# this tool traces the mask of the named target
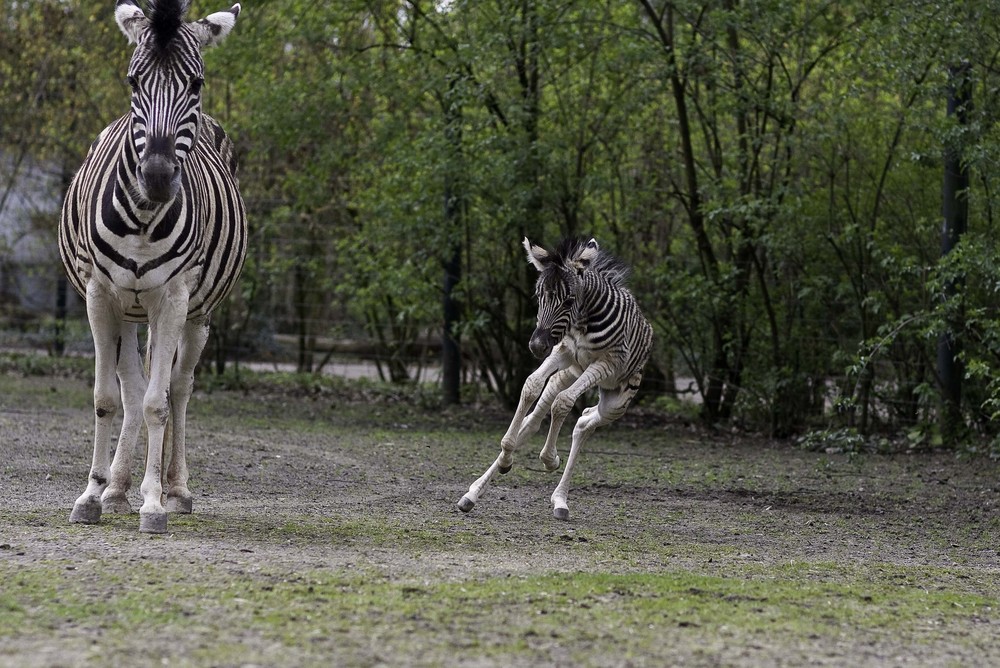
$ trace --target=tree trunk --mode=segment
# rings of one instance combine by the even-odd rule
[[[938,365],[942,388],[941,432],[945,443],[952,445],[960,437],[963,423],[961,409],[963,365],[960,357],[961,347],[960,334],[963,326],[961,313],[952,313],[947,324],[947,330],[941,335],[938,345]],[[942,258],[957,246],[968,225],[968,200],[967,193],[970,181],[968,166],[963,162],[960,140],[956,138],[945,148],[943,187],[943,225],[941,243]],[[960,126],[967,125],[971,102],[970,66],[966,63],[950,68],[947,110],[948,116],[955,118]],[[961,278],[955,278],[946,285],[943,299],[948,300],[954,298],[961,290]]]

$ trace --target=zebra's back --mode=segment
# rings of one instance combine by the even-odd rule
[[[606,381],[608,387],[627,383],[632,376],[642,371],[651,354],[653,333],[652,327],[643,315],[631,291],[618,283],[596,275],[588,275],[585,281],[584,295],[585,313],[577,329],[572,332],[578,360],[584,368],[595,360],[612,356],[614,360],[615,375]]]
[[[149,223],[142,222],[143,211],[131,207],[114,196],[119,170],[135,170],[126,149],[130,127],[128,115],[109,125],[93,143],[82,166],[69,186],[61,215],[59,234],[59,251],[70,283],[86,299],[87,285],[93,276],[121,291],[138,293],[183,274],[191,281],[188,318],[207,316],[229,294],[243,268],[247,242],[247,226],[244,202],[239,193],[233,144],[216,120],[203,114],[201,135],[184,169],[181,192],[168,212]],[[148,322],[148,314],[136,298],[131,304],[123,303],[123,319],[132,322]]]

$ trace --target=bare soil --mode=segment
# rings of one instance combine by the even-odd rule
[[[538,665],[1000,665],[1000,465],[987,459],[956,456],[949,452],[874,454],[804,451],[793,444],[704,431],[636,412],[596,435],[582,456],[570,494],[570,521],[554,520],[547,500],[557,480],[536,461],[539,437],[467,515],[455,503],[495,456],[506,417],[498,410],[430,410],[386,393],[200,391],[193,400],[188,434],[195,514],[171,517],[167,536],[140,535],[137,515],[106,515],[97,526],[70,525],[69,509],[86,484],[93,429],[87,379],[6,375],[0,380],[0,598],[0,666],[139,665]],[[772,611],[777,623],[752,618],[762,609],[780,605],[778,593],[752,595],[767,602],[744,607],[749,594],[733,595],[731,612],[692,621],[678,600],[642,601],[641,578],[702,578],[732,588],[743,582],[808,594],[811,580],[821,584],[817,598],[842,590],[858,596],[859,622],[838,618],[813,629],[798,628],[779,607]],[[619,578],[607,592],[573,600],[584,623],[560,622],[561,630],[504,615],[504,600],[517,615],[574,620],[557,602],[498,589],[495,611],[475,596],[501,580],[529,584],[572,574]],[[915,592],[985,599],[975,610],[944,611],[929,598],[927,618],[895,625],[891,598]],[[596,610],[622,622],[592,634]],[[284,615],[273,607],[302,605],[312,595],[311,612]],[[705,586],[683,585],[680,594],[697,598]],[[337,595],[358,597],[346,613]],[[410,609],[420,593],[438,598]],[[661,616],[646,619],[646,606],[660,606]]]

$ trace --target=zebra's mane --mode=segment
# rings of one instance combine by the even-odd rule
[[[150,12],[150,27],[156,44],[159,49],[165,50],[180,28],[184,21],[184,17],[190,5],[190,0],[149,0]]]
[[[598,248],[597,252],[586,266],[584,270],[594,272],[602,276],[612,284],[619,287],[625,287],[630,274],[630,269],[626,264],[603,249]],[[578,263],[582,254],[589,247],[590,239],[570,237],[563,240],[556,250],[554,259],[560,264],[568,267]]]

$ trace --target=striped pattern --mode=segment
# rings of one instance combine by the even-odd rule
[[[574,426],[569,456],[559,483],[550,497],[556,519],[569,519],[568,493],[572,472],[583,444],[597,428],[622,418],[640,386],[642,371],[652,349],[652,329],[626,285],[628,267],[600,249],[596,240],[566,239],[554,253],[523,239],[529,262],[540,272],[534,293],[538,302],[537,324],[529,342],[530,351],[543,362],[525,381],[513,419],[501,441],[501,452],[487,470],[472,484],[457,504],[461,512],[471,511],[496,473],[507,473],[512,467],[514,453],[538,430],[548,412],[550,416],[549,430],[539,458],[549,472],[560,466],[556,442],[563,423],[578,400],[590,389],[598,388],[598,403],[584,410]]]
[[[135,179],[138,157],[137,149],[129,139],[129,115],[121,118],[104,130],[92,146],[83,165],[72,182],[64,204],[59,232],[60,253],[71,284],[85,298],[87,284],[95,270],[116,287],[134,292],[161,286],[184,272],[191,272],[194,282],[188,309],[189,317],[208,316],[231,290],[243,266],[247,241],[246,209],[239,194],[232,143],[216,121],[203,113],[201,138],[185,162],[180,192],[169,209],[154,208],[139,199]],[[148,315],[135,299],[121,314],[127,322],[147,322]]]
[[[607,360],[615,370],[614,376],[601,384],[605,387],[619,386],[642,371],[652,349],[652,328],[641,312],[633,295],[626,286],[630,270],[612,255],[600,250],[594,240],[566,239],[553,254],[545,253],[540,262],[540,274],[536,283],[536,298],[538,302],[537,327],[533,337],[547,337],[548,349],[568,336],[573,340],[578,363],[584,368],[597,359]]]
[[[95,348],[94,417],[94,455],[86,489],[73,505],[70,522],[97,523],[103,512],[130,512],[126,494],[131,485],[131,462],[142,423],[148,435],[145,470],[141,487],[140,532],[165,533],[168,512],[193,512],[186,460],[186,414],[193,387],[195,368],[208,337],[210,314],[234,286],[245,260],[248,224],[238,185],[232,144],[217,122],[200,111],[204,71],[201,49],[221,42],[231,30],[241,10],[238,4],[194,22],[184,22],[188,0],[150,0],[150,17],[132,0],[118,0],[114,17],[123,34],[136,45],[126,78],[132,89],[130,113],[111,124],[98,136],[67,192],[59,228],[59,250],[70,282],[85,299]],[[139,358],[137,324],[148,321],[147,374]],[[124,409],[113,463],[108,449],[115,414]]]

